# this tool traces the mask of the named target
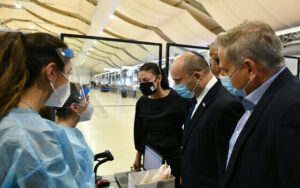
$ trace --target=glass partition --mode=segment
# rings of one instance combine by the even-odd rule
[[[75,56],[72,62],[79,66],[81,82],[91,87],[90,98],[91,103],[94,107],[94,113],[91,121],[80,123],[78,127],[83,133],[89,145],[94,153],[102,152],[108,148],[114,156],[116,160],[100,166],[99,171],[99,175],[106,175],[129,170],[133,163],[135,158],[135,150],[133,140],[133,127],[134,123],[135,107],[137,100],[141,95],[138,84],[138,71],[140,66],[147,62],[153,62],[161,65],[161,61],[162,45],[157,43],[124,40],[77,35],[61,34],[62,38],[67,45],[74,50]]]
[[[286,56],[284,57],[285,61],[286,67],[291,71],[293,75],[297,76],[299,79],[299,70],[300,58],[296,57],[288,56]]]

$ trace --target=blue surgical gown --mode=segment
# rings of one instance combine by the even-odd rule
[[[37,188],[52,187],[56,188],[69,187],[75,188],[78,187],[82,187],[84,181],[81,177],[82,172],[79,164],[75,157],[71,144],[63,128],[50,121],[41,118],[37,112],[24,108],[14,108],[0,120],[0,188],[17,187],[24,187]]]
[[[79,129],[75,128],[63,127],[69,139],[74,150],[75,156],[80,165],[82,174],[81,175],[84,181],[84,187],[95,187],[95,175],[93,169],[94,159],[94,155],[92,151],[86,142],[84,137]]]

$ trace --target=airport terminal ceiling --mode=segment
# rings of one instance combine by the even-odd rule
[[[207,47],[215,38],[217,34],[226,30],[246,20],[261,20],[270,24],[277,31],[294,28],[300,25],[299,14],[300,1],[296,0],[258,0],[254,1],[242,0],[67,0],[63,1],[57,0],[0,0],[0,30],[7,30],[29,32],[45,32],[57,35],[64,33],[121,39],[143,41],[163,44],[162,53],[162,59],[166,54],[166,43],[174,43]],[[94,73],[103,72],[104,68],[118,68],[135,65],[149,61],[157,61],[156,49],[144,45],[112,43],[103,41],[89,41],[77,38],[70,38],[65,41],[74,49],[79,64],[86,68],[91,68]],[[286,48],[285,53],[292,56],[296,56],[300,53],[297,49],[300,40],[299,34],[300,28],[281,34],[281,38]]]

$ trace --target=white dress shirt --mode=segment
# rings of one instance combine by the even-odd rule
[[[207,84],[199,96],[196,98],[197,102],[195,106],[195,108],[191,117],[192,118],[197,109],[201,103],[203,99],[211,88],[214,86],[217,81],[216,77],[214,75],[209,82]],[[202,105],[206,106],[205,105],[204,102]]]

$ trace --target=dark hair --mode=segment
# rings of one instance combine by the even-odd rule
[[[82,95],[81,97],[78,87],[79,89],[79,85],[74,83],[70,82],[71,93],[67,100],[62,107],[58,108],[54,108],[56,109],[56,114],[58,117],[65,118],[71,114],[73,114],[74,113],[70,107],[73,103],[80,104],[82,100]]]
[[[40,109],[39,114],[42,118],[52,121],[55,121],[54,115],[52,113],[52,107],[44,106]]]
[[[139,71],[147,71],[151,70],[154,75],[162,75],[161,86],[164,89],[170,89],[167,76],[165,73],[165,71],[156,64],[154,63],[145,63],[145,64],[141,66]]]
[[[19,103],[19,101],[24,90],[30,87],[40,74],[43,67],[51,62],[55,62],[59,70],[63,71],[64,65],[56,52],[56,48],[64,48],[68,46],[58,38],[46,33],[23,34],[19,32],[6,32],[1,34],[0,35],[0,105],[0,118]]]

